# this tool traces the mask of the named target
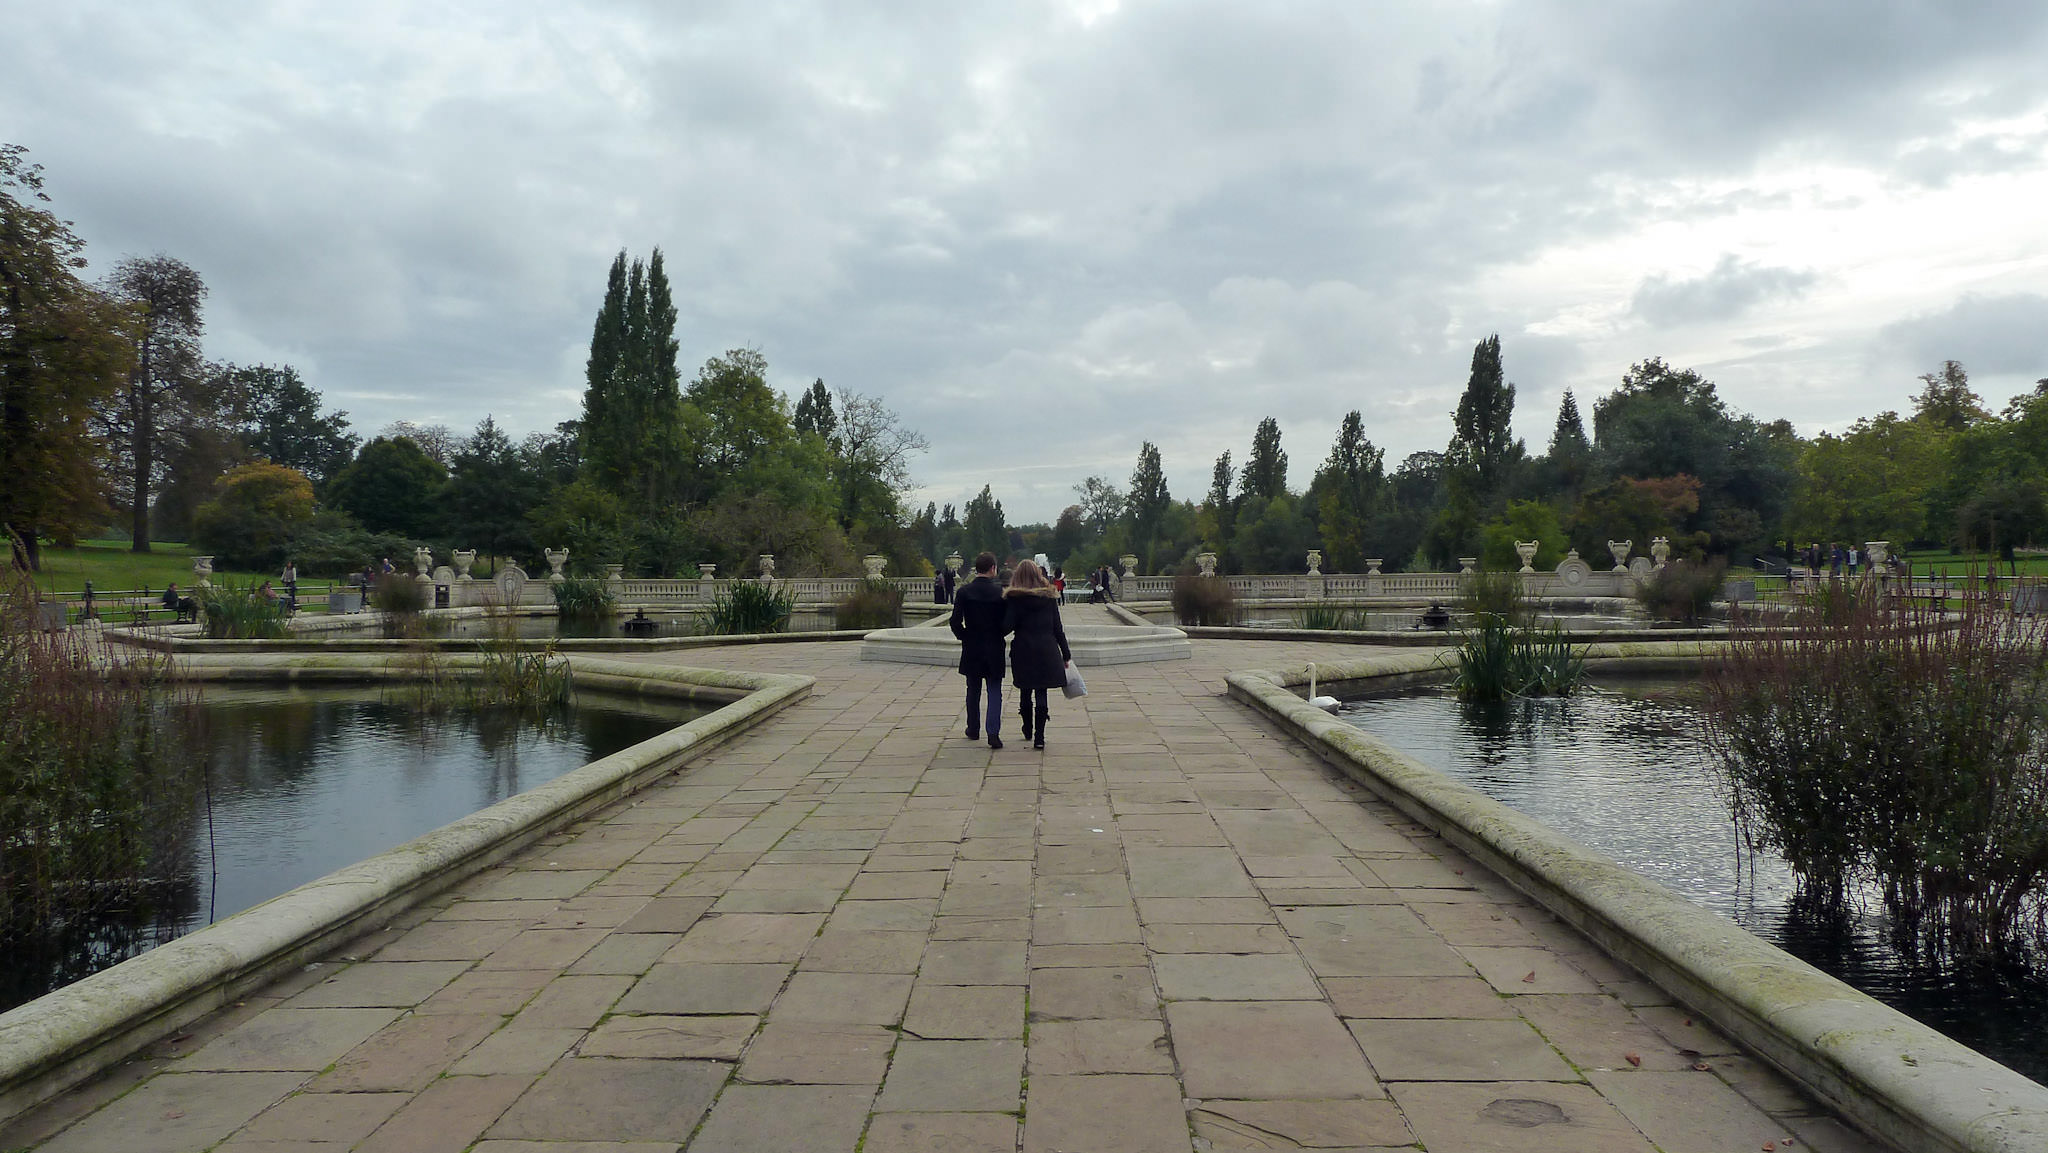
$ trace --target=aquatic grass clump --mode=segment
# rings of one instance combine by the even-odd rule
[[[1368,628],[1368,617],[1365,610],[1322,602],[1311,602],[1296,611],[1297,626],[1302,629],[1326,631],[1359,631]]]
[[[606,579],[593,577],[567,577],[552,583],[551,588],[560,619],[596,622],[608,619],[617,612],[617,601]]]
[[[892,628],[901,626],[905,596],[902,588],[884,579],[868,578],[852,594],[835,605],[835,627],[842,630]]]
[[[1877,596],[1830,598],[1818,627],[1766,628],[1739,634],[1705,679],[1709,742],[1738,824],[1750,846],[1776,850],[1791,864],[1812,904],[1840,911],[1864,882],[1876,885],[1902,947],[1930,946],[1938,955],[2001,954],[2027,942],[2048,946],[2048,621],[2013,617],[1990,587],[1976,583],[1953,610],[1888,602]]]
[[[196,902],[193,834],[206,782],[194,694],[171,680],[167,661],[100,644],[91,633],[42,631],[35,610],[35,590],[24,574],[11,571],[0,585],[0,957],[0,1003],[14,1003],[87,974],[154,942],[160,926],[176,919],[164,914]]]
[[[201,588],[196,597],[204,636],[210,639],[277,639],[288,635],[288,612],[284,601],[278,595],[265,595],[257,585],[223,579]]]
[[[1196,573],[1180,573],[1175,576],[1171,596],[1175,619],[1178,624],[1198,626],[1223,626],[1236,624],[1238,617],[1234,591],[1228,581],[1219,576],[1203,576]]]
[[[757,581],[736,581],[717,591],[705,616],[705,632],[717,635],[750,635],[785,631],[795,607],[795,593]]]
[[[399,664],[399,680],[384,694],[425,716],[440,716],[457,709],[514,716],[520,720],[543,725],[562,719],[574,693],[568,659],[556,652],[553,641],[535,650],[517,634],[517,613],[493,607],[486,612],[486,636],[477,644],[475,661],[452,663],[435,645],[423,644],[413,647]]]
[[[1458,669],[1451,683],[1460,700],[1475,704],[1495,704],[1515,697],[1568,696],[1577,690],[1585,675],[1585,648],[1571,645],[1560,626],[1517,626],[1503,615],[1481,612],[1464,634],[1456,651]]]

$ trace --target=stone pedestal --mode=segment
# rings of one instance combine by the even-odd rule
[[[887,564],[887,557],[879,554],[869,554],[863,558],[863,563],[868,579],[881,579]]]
[[[195,586],[199,588],[210,587],[210,578],[213,572],[213,555],[193,556],[192,563]]]
[[[1217,554],[1212,552],[1197,553],[1196,559],[1200,569],[1200,575],[1204,577],[1212,577],[1216,575],[1215,571],[1218,558]]]
[[[714,581],[717,567],[717,563],[700,562],[696,565],[700,571],[700,581]]]
[[[1312,549],[1307,552],[1307,576],[1317,579],[1323,575],[1320,568],[1323,558],[1323,552],[1318,549]]]
[[[1461,576],[1475,575],[1478,558],[1473,557],[1459,557],[1458,562]]]
[[[1129,579],[1136,575],[1135,571],[1139,558],[1134,554],[1124,554],[1118,559],[1122,571],[1120,575],[1124,579]]]
[[[763,582],[774,583],[775,558],[773,554],[764,553],[758,555],[760,578]]]

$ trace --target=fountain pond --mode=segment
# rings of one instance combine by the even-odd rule
[[[424,716],[401,698],[374,687],[301,687],[207,686],[197,703],[206,744],[207,790],[189,811],[166,813],[184,868],[147,900],[99,909],[99,915],[71,920],[53,939],[10,943],[8,963],[0,968],[1,1011],[521,792],[708,713],[714,705],[579,692],[564,717],[539,724],[496,713],[453,710]]]
[[[1713,911],[1816,967],[2036,1080],[2048,1081],[2048,963],[1942,965],[1893,947],[1877,896],[1865,893],[1861,913],[1846,925],[1802,910],[1794,876],[1782,858],[1743,850],[1725,798],[1709,766],[1695,684],[1681,680],[1617,679],[1591,684],[1575,697],[1516,700],[1492,709],[1462,705],[1446,688],[1349,701],[1339,716],[1421,762],[1538,820]]]

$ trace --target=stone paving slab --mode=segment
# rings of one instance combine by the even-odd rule
[[[814,675],[818,690],[772,723],[535,847],[192,1030],[192,1038],[71,1093],[0,1132],[0,1148],[69,1152],[659,1153],[764,1150],[883,1153],[1415,1147],[1455,1151],[1752,1149],[1789,1136],[1822,1153],[1870,1148],[1779,1078],[1461,855],[1320,765],[1306,750],[1221,694],[1224,671],[1358,657],[1356,646],[1199,640],[1193,661],[1093,669],[1086,699],[1054,702],[1045,752],[964,741],[958,676],[934,667],[860,665],[855,646],[823,643],[691,650],[675,663]]]

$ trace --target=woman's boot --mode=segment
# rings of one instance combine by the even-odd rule
[[[1047,701],[1041,698],[1037,703],[1035,727],[1032,731],[1034,749],[1041,750],[1045,749],[1045,729],[1049,716],[1049,709]]]
[[[1020,718],[1023,737],[1028,738],[1033,737],[1034,731],[1030,690],[1019,690],[1020,700]]]

